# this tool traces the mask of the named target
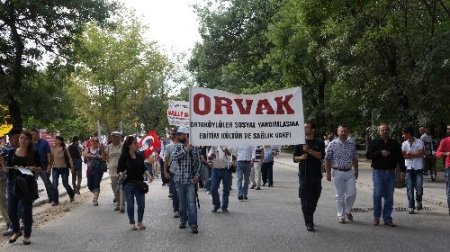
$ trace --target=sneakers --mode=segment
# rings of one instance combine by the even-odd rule
[[[186,224],[181,223],[179,226],[179,229],[185,229],[186,228]]]
[[[255,191],[256,190],[261,190],[261,188],[260,187],[256,187]]]
[[[238,200],[241,200],[241,202],[244,198],[241,194],[239,197],[238,195]]]
[[[224,207],[221,208],[223,213],[227,213],[230,212],[226,209],[228,208],[222,208]]]
[[[217,213],[217,211],[219,208],[220,207],[215,207],[210,211],[213,213]]]
[[[313,226],[311,225],[309,225],[305,228],[307,228],[307,231],[311,232],[315,232],[315,230]]]
[[[414,208],[409,208],[409,212],[407,213],[412,214],[416,213],[414,212]]]
[[[345,218],[346,217],[339,217],[339,223],[341,224],[345,224],[346,223]]]
[[[248,200],[248,198],[246,195],[244,196],[243,197],[244,200]]]
[[[347,218],[349,221],[353,221],[353,215],[351,213],[347,213],[349,214],[346,214]]]
[[[179,211],[175,211],[174,214],[174,218],[179,218],[180,216]]]

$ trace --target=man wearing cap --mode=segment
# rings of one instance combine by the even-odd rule
[[[196,197],[196,185],[199,180],[199,153],[198,148],[191,145],[189,139],[189,130],[185,127],[182,126],[177,129],[179,143],[176,143],[172,155],[173,161],[179,163],[174,175],[173,181],[174,180],[177,186],[177,190],[179,199],[180,211],[180,222],[179,229],[185,229],[188,223],[192,233],[197,234],[198,232]]]
[[[5,170],[0,171],[0,207],[1,213],[6,223],[7,229],[3,234],[3,236],[10,236],[14,233],[12,228],[10,224],[10,221],[7,209],[8,207],[7,201],[6,194],[8,194],[8,198],[13,198],[13,184],[12,177],[7,175]],[[8,163],[10,163],[12,155],[15,153],[15,149],[19,147],[19,137],[21,133],[21,129],[14,128],[7,134],[9,139],[9,144],[8,148],[4,151],[0,157],[0,167],[8,166]]]
[[[118,163],[121,153],[122,148],[121,137],[121,133],[117,131],[113,131],[111,134],[111,143],[105,148],[105,152],[107,159],[108,164],[107,166],[111,182],[112,191],[113,191],[115,199],[115,206],[114,211],[124,210],[124,201],[120,202],[119,176],[117,171]]]
[[[164,154],[164,166],[163,170],[164,176],[169,182],[169,192],[172,197],[174,216],[174,218],[180,218],[179,209],[179,201],[175,182],[172,178],[174,177],[174,173],[177,169],[178,166],[176,161],[173,160],[172,154],[175,146],[178,142],[178,137],[175,129],[170,129],[169,136],[172,142],[166,146]]]

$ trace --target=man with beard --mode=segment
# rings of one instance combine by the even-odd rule
[[[307,230],[311,232],[315,232],[313,216],[321,193],[322,167],[322,160],[325,155],[325,149],[324,142],[320,139],[315,137],[316,125],[312,122],[306,122],[304,126],[306,139],[304,144],[296,145],[293,160],[295,163],[299,163],[299,196],[301,200],[301,205],[305,223]]]
[[[174,173],[174,177],[173,179],[176,184],[178,194],[180,211],[180,223],[179,228],[182,229],[186,228],[186,224],[188,224],[192,233],[197,234],[198,232],[196,197],[196,185],[199,180],[199,155],[198,148],[191,146],[189,139],[189,129],[180,125],[177,131],[179,143],[176,143],[172,154],[173,161],[178,163],[178,167]]]
[[[400,144],[395,140],[390,138],[390,128],[388,124],[382,123],[378,128],[380,137],[372,141],[369,145],[366,155],[367,158],[372,160],[372,162],[373,192],[374,217],[373,224],[377,226],[380,224],[380,218],[383,214],[383,220],[385,225],[392,227],[397,226],[393,223],[391,215],[393,208],[393,199],[395,184],[395,169],[397,165],[404,167],[403,157]],[[384,199],[384,203],[382,206],[382,199]]]

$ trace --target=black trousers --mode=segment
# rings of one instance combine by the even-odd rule
[[[314,221],[313,216],[317,206],[318,200],[319,200],[322,188],[321,183],[322,178],[317,178],[307,177],[303,174],[299,174],[299,197],[301,201],[301,206],[304,217],[305,225],[308,226],[314,226]]]
[[[268,185],[271,186],[273,185],[273,162],[269,162],[267,163],[263,163],[261,167],[262,178],[263,184],[266,184],[268,181]]]

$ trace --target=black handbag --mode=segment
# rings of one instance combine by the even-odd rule
[[[148,193],[149,189],[149,187],[147,183],[143,181],[139,181],[136,183],[137,189],[137,191],[144,194]]]
[[[107,165],[106,161],[102,160],[98,158],[94,158],[91,162],[91,165],[94,170],[100,173],[103,173],[107,171]]]
[[[13,193],[14,197],[24,200],[32,201],[32,202],[39,198],[38,187],[37,182],[34,176],[16,174],[13,185]]]

